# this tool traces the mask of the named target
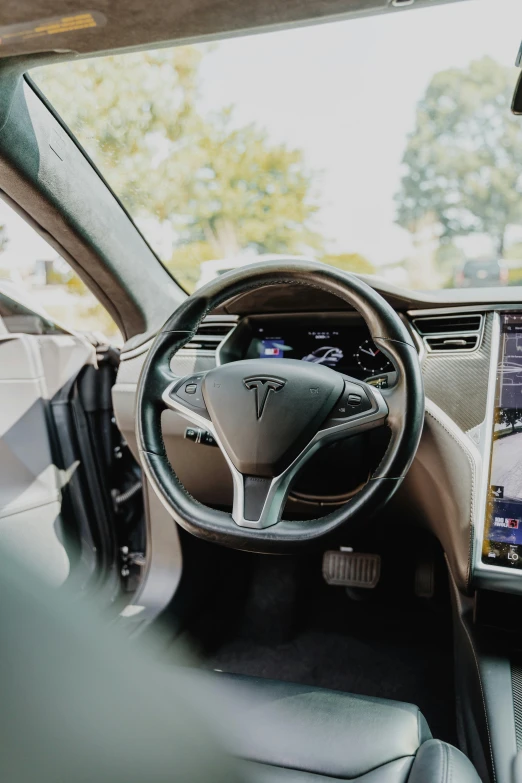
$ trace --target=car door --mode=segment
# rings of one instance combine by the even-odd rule
[[[7,296],[0,295],[0,542],[22,557],[54,584],[62,584],[70,575],[72,551],[62,515],[62,489],[71,478],[76,465],[59,467],[50,416],[50,402],[61,389],[73,380],[84,366],[94,361],[95,350],[85,339],[69,334],[33,334],[38,324],[38,315],[13,313],[13,306],[9,307]]]

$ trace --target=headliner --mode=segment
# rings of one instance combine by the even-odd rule
[[[84,55],[180,42],[203,40],[252,31],[257,31],[385,12],[402,13],[408,10],[459,0],[416,0],[412,5],[401,8],[391,7],[391,0],[2,0],[0,11],[0,57],[61,51],[67,59],[68,53]]]

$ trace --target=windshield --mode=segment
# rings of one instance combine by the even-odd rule
[[[225,40],[217,44],[193,45],[70,62],[34,70],[30,74],[86,149],[167,268],[190,291],[217,276],[262,257],[288,254],[313,257],[347,270],[378,275],[398,285],[416,289],[516,285],[522,282],[522,119],[511,115],[510,104],[518,73],[514,62],[522,36],[521,0],[478,0]]]

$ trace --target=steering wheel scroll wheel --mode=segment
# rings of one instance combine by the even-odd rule
[[[149,351],[140,376],[137,395],[137,436],[143,469],[151,485],[175,520],[194,535],[228,546],[260,552],[284,552],[333,533],[339,527],[347,528],[377,512],[391,497],[403,479],[415,455],[424,421],[424,393],[418,354],[410,334],[395,311],[374,289],[353,275],[317,262],[258,263],[222,276],[194,293],[177,309],[157,335]],[[332,370],[324,365],[289,359],[269,358],[235,361],[204,372],[181,378],[172,374],[171,361],[176,352],[191,339],[205,315],[224,302],[257,288],[280,284],[306,286],[335,295],[362,315],[374,341],[396,367],[396,381],[390,389],[380,389]],[[281,519],[291,482],[307,459],[325,443],[383,426],[390,428],[390,440],[382,460],[363,488],[343,506],[318,519],[302,521]],[[228,464],[233,478],[233,505],[231,514],[202,505],[185,490],[168,461],[161,429],[161,413],[167,409],[175,410],[196,426],[212,433]]]

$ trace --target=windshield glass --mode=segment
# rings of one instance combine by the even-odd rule
[[[225,272],[266,255],[288,254],[314,257],[347,270],[375,274],[398,285],[416,289],[516,285],[522,282],[522,119],[511,115],[510,104],[518,73],[514,62],[522,36],[521,0],[477,0],[231,39],[216,44],[194,45],[69,62],[33,70],[30,74],[96,163],[164,264],[189,291]]]

